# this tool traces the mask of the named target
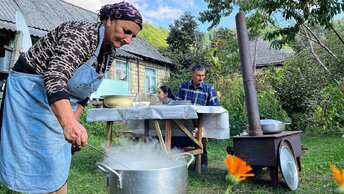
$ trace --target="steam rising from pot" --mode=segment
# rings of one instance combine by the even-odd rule
[[[109,164],[113,168],[122,166],[118,163],[124,164],[132,162],[137,162],[150,161],[154,163],[156,162],[158,163],[164,160],[174,160],[173,156],[181,153],[184,151],[177,149],[172,149],[166,156],[166,154],[158,140],[154,139],[150,139],[144,142],[142,141],[134,141],[130,139],[126,138],[121,138],[118,143],[114,144],[110,149],[106,150],[106,152],[111,158],[105,156],[104,163]],[[115,162],[112,158],[116,159]]]

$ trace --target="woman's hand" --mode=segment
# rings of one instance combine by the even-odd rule
[[[80,146],[82,147],[87,145],[87,141],[88,137],[86,130],[78,121],[75,121],[63,127],[64,129],[64,135],[66,140],[74,145]]]
[[[86,146],[87,144],[88,137],[86,129],[77,121],[77,115],[75,115],[70,104],[70,101],[67,99],[63,99],[55,102],[51,105],[53,111],[57,117],[61,125],[64,130],[64,135],[66,140],[74,145],[81,146]]]

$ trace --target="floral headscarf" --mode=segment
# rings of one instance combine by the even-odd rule
[[[142,17],[138,10],[131,4],[127,2],[121,2],[119,3],[109,4],[102,6],[98,14],[99,17],[101,21],[105,20],[109,17],[112,19],[116,19],[133,21],[134,22],[142,28],[142,24],[143,22]]]

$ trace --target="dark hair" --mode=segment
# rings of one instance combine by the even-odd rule
[[[199,71],[201,71],[206,70],[205,66],[201,65],[202,64],[198,64],[194,65],[191,69],[192,72]]]
[[[175,100],[175,99],[174,95],[173,95],[170,87],[168,86],[163,85],[158,88],[161,89],[163,93],[167,94],[166,93],[169,95],[167,97],[173,100]]]
[[[99,11],[98,16],[99,17],[101,22],[102,21],[109,19],[107,18],[114,19],[126,20],[134,22],[142,28],[142,24],[143,22],[142,17],[139,11],[131,4],[127,2],[120,2],[118,3],[103,5]]]

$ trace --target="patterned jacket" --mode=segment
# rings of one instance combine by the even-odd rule
[[[92,23],[77,21],[72,21],[70,22],[64,23],[48,33],[43,37],[25,53],[21,54],[19,61],[22,61],[20,65],[24,66],[31,71],[36,74],[42,75],[44,79],[49,104],[61,99],[68,99],[67,84],[68,80],[72,76],[74,71],[89,59],[95,51],[98,44],[100,23]],[[104,71],[104,64],[101,65],[97,72]],[[98,62],[94,62],[93,67],[96,69]],[[104,52],[99,54],[100,56],[105,55]]]

